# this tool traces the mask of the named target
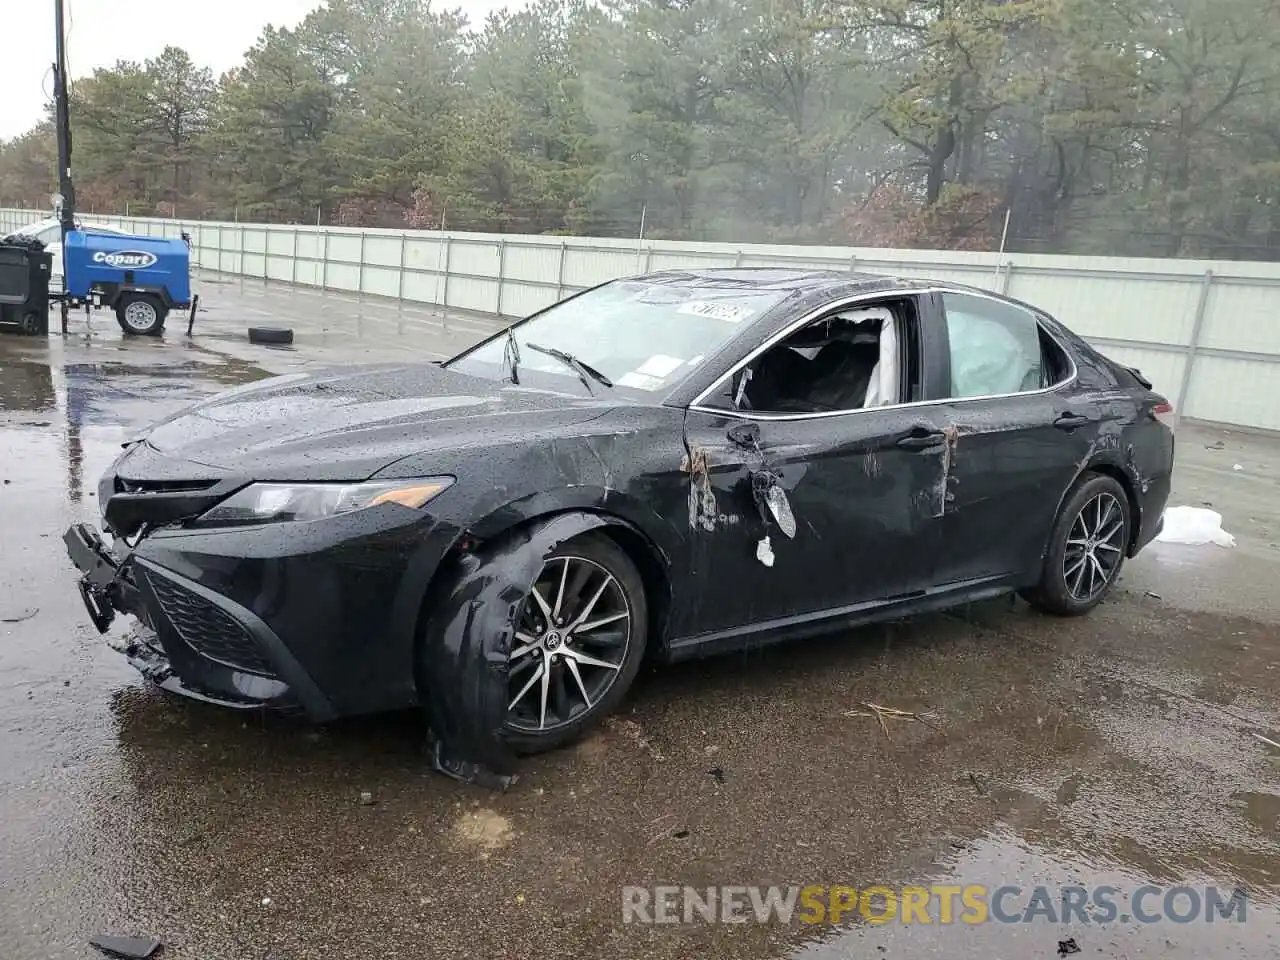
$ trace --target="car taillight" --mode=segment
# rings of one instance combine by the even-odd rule
[[[1175,427],[1176,421],[1172,404],[1165,402],[1160,402],[1153,407],[1152,413],[1155,418],[1166,426],[1172,431]]]

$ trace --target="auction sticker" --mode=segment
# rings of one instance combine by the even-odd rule
[[[740,304],[720,301],[691,301],[680,306],[678,310],[679,313],[706,317],[732,323],[739,323],[754,311]]]

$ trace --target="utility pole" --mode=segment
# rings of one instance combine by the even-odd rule
[[[54,91],[56,115],[56,131],[59,171],[59,191],[62,197],[60,218],[63,231],[64,245],[66,231],[75,229],[75,194],[71,171],[72,147],[69,114],[69,93],[66,66],[64,0],[55,0],[56,20],[55,36],[56,60],[54,67]]]
[[[67,244],[67,232],[75,230],[75,195],[71,169],[72,147],[69,114],[69,95],[66,65],[64,0],[55,0],[56,25],[55,30],[55,44],[54,85],[59,192],[61,196],[60,217],[62,248],[64,252],[63,293],[60,303],[61,332],[65,336],[68,330],[67,273],[65,268]]]

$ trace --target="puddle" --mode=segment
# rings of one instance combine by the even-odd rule
[[[1077,951],[1086,957],[1200,960],[1207,957],[1274,958],[1280,939],[1280,911],[1273,896],[1252,891],[1237,893],[1235,884],[1206,874],[1188,873],[1171,882],[1153,878],[1122,863],[1066,855],[1033,845],[1008,832],[998,831],[970,843],[964,853],[939,863],[936,871],[910,882],[932,893],[937,887],[955,888],[953,923],[941,924],[941,896],[933,894],[928,903],[931,923],[924,923],[918,911],[907,923],[899,910],[887,924],[861,922],[791,953],[792,960],[835,960],[942,957],[1020,958],[1068,956]],[[986,917],[979,922],[980,910],[963,906],[965,897],[987,904]],[[873,915],[883,915],[882,901],[873,901]]]

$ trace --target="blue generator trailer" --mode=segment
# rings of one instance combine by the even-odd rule
[[[143,236],[129,236],[97,231],[90,228],[66,231],[63,255],[66,300],[73,305],[82,304],[113,309],[124,334],[159,335],[170,310],[188,308],[191,304],[190,249],[185,240]]]

